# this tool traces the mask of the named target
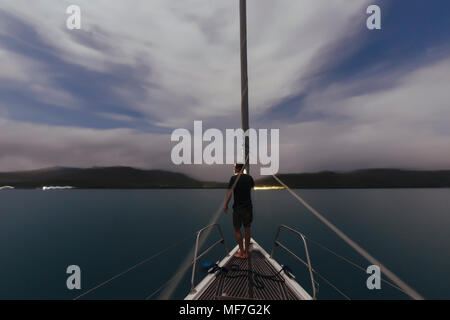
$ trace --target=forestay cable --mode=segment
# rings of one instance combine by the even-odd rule
[[[274,179],[280,183],[283,187],[301,203],[312,213],[343,240],[350,246],[371,263],[380,267],[380,270],[397,285],[404,291],[407,295],[416,300],[423,300],[424,298],[381,263],[351,239],[324,217],[316,210],[303,199],[303,198],[293,191],[282,181],[275,175],[273,175]]]

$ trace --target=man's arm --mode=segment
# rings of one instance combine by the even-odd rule
[[[232,176],[229,181],[228,186],[228,190],[227,190],[225,202],[224,207],[224,208],[225,213],[228,209],[228,205],[232,195],[233,191],[233,186],[236,178],[234,177],[236,176]]]
[[[228,209],[228,205],[232,195],[233,190],[232,189],[228,189],[226,195],[226,197],[224,207],[224,208],[225,213]]]

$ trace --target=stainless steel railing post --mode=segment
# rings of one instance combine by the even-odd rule
[[[292,228],[285,225],[280,225],[277,230],[272,249],[270,257],[273,258],[274,253],[277,246],[279,246],[293,257],[301,262],[306,264],[308,268],[313,292],[313,299],[316,299],[316,288],[314,279],[312,266],[308,248],[306,238],[303,234],[296,230]],[[306,258],[306,263],[281,243],[278,240],[281,229],[285,229],[301,237],[304,245]]]
[[[226,254],[229,255],[229,253],[222,230],[219,224],[211,224],[197,231],[196,236],[196,242],[194,252],[193,263],[191,279],[191,293],[195,293],[196,292],[195,287],[195,276],[196,264],[198,260],[199,259],[219,244],[223,243],[225,250]],[[198,253],[199,247],[199,240],[200,236],[204,231],[214,227],[218,229],[220,236],[220,240],[216,242],[209,247],[205,250],[199,255]]]

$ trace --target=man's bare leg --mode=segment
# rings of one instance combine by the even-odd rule
[[[245,245],[244,258],[248,258],[250,244],[251,234],[251,229],[250,227],[246,227],[245,230]]]
[[[234,254],[234,256],[240,258],[244,258],[244,254],[245,254],[243,242],[242,234],[240,229],[235,229],[235,236],[237,240],[239,246],[239,250],[238,252]]]

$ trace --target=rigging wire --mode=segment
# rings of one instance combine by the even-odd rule
[[[310,205],[300,196],[295,192],[291,190],[288,186],[275,175],[272,175],[276,181],[286,188],[287,191],[293,196],[302,204],[313,214],[335,233],[344,241],[356,251],[365,258],[371,263],[375,265],[379,266],[383,273],[389,278],[409,296],[416,300],[423,300],[424,298],[391,271],[372,256],[355,242],[329,221]]]
[[[147,258],[136,264],[121,272],[117,274],[105,281],[95,286],[83,293],[74,298],[73,300],[77,300],[82,297],[92,292],[101,287],[118,278],[133,270],[142,265],[150,261],[166,252],[175,247],[180,245],[194,235],[189,235],[179,241],[160,251]]]
[[[326,278],[319,273],[318,271],[314,270],[312,271],[320,278],[324,281],[331,287],[346,299],[349,300],[351,300],[350,297],[345,294],[338,288]]]
[[[172,277],[156,290],[145,298],[145,300],[149,300],[158,293],[162,290],[171,282],[175,280],[175,279],[176,278]]]
[[[332,254],[347,263],[360,270],[366,273],[366,269],[347,258],[339,254],[328,248],[322,244],[306,236],[304,237],[311,243],[312,243],[323,250],[328,252]],[[405,294],[407,294],[403,289],[391,282],[382,278],[380,280],[383,282]]]
[[[316,269],[312,268],[311,267],[311,271],[321,278],[323,280],[331,287],[345,298],[345,299],[350,300],[352,300],[345,294],[326,278],[319,273]],[[309,269],[309,264],[302,259],[298,257],[297,256],[298,261],[300,261],[305,267]],[[307,237],[303,235],[305,238],[306,240],[307,238]],[[315,280],[314,282],[316,282]]]
[[[362,267],[355,263],[349,259],[344,257],[330,249],[319,243],[304,235],[303,235],[308,242],[312,243],[317,246],[321,249],[326,251],[341,259],[345,262],[365,272],[367,271]],[[326,278],[321,274],[316,269],[312,268],[312,272],[314,273],[323,280],[331,287],[345,298],[350,301],[351,299]],[[394,288],[405,294],[406,294],[404,290],[389,281],[384,279],[379,279]],[[302,259],[297,257],[300,262],[306,267],[309,268],[309,265]]]

